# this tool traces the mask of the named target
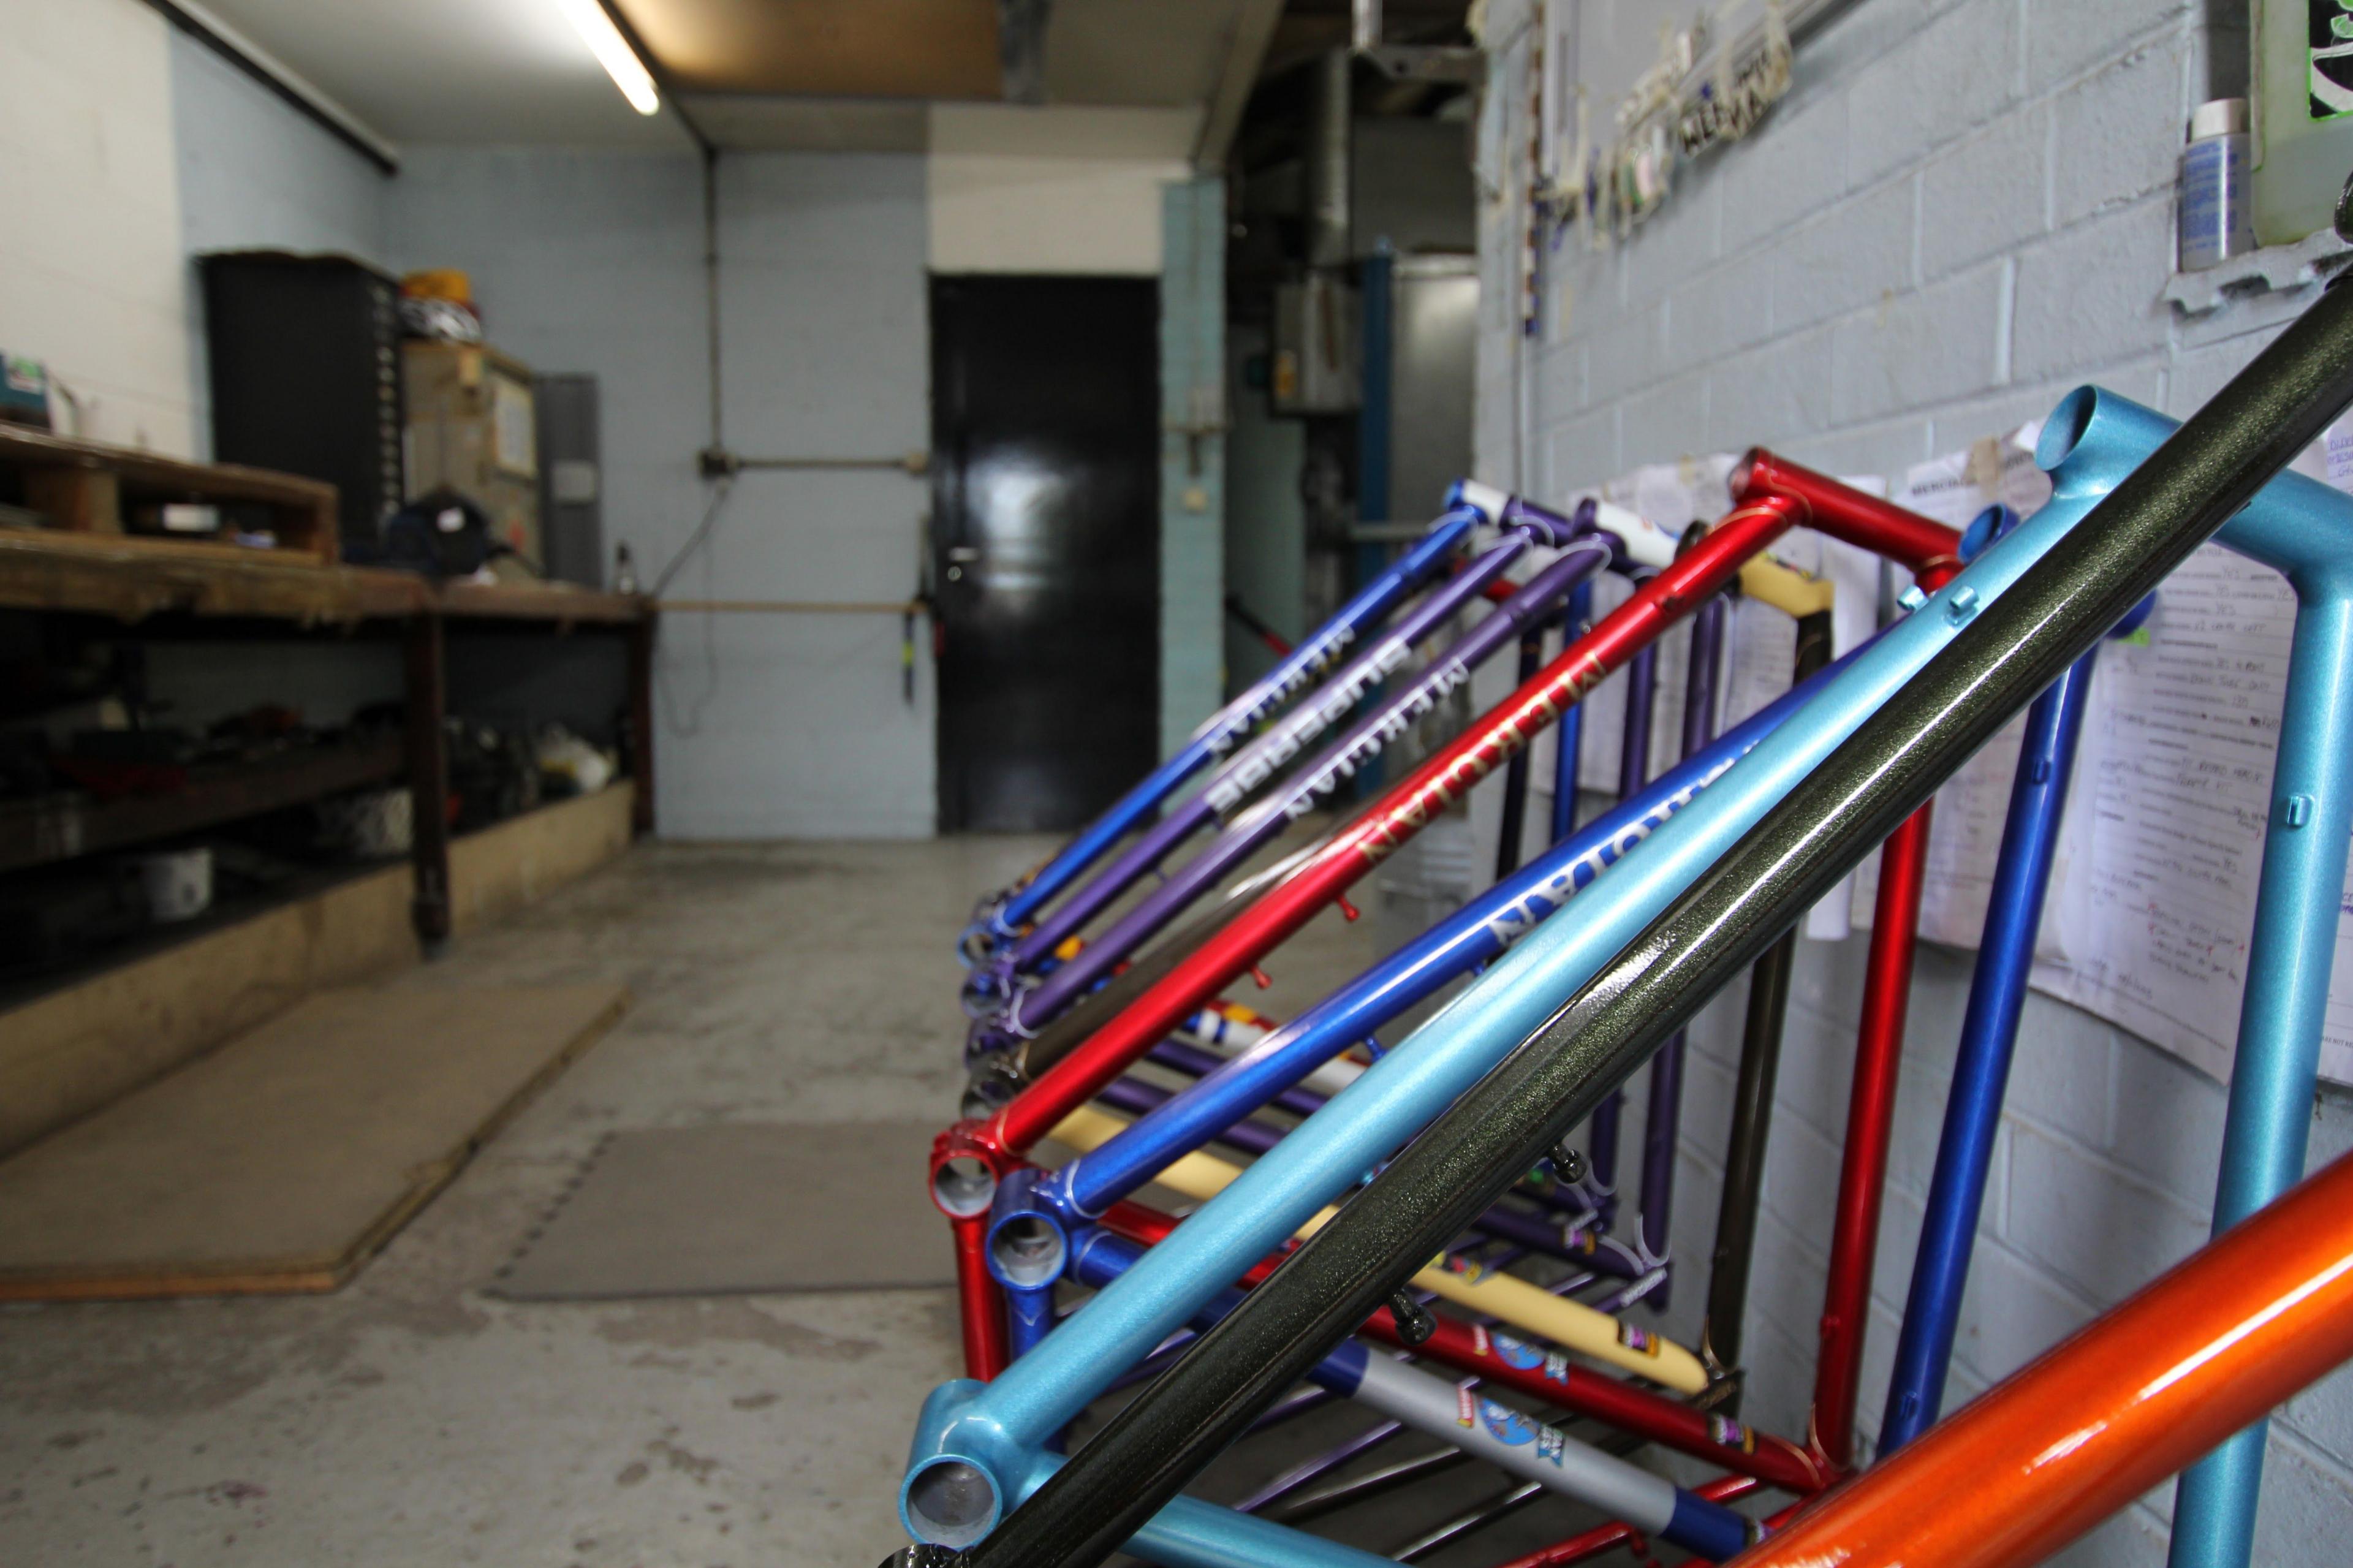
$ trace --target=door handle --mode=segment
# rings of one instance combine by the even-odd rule
[[[977,561],[981,553],[976,548],[969,546],[955,546],[946,551],[946,559],[952,563],[968,563]]]

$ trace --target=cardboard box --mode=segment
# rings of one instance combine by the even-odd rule
[[[486,346],[413,340],[402,345],[406,407],[405,458],[410,500],[446,486],[471,499],[490,515],[494,538],[514,549],[535,567],[543,563],[539,512],[536,416],[532,372],[524,365]]]

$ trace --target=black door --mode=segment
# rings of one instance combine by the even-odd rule
[[[934,461],[934,566],[942,635],[938,719],[940,816],[944,831],[1068,830],[1083,825],[1155,765],[1157,745],[1159,444],[1155,283],[1149,279],[1047,277],[934,277],[931,295]]]

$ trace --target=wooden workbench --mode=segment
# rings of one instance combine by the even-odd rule
[[[414,804],[415,921],[420,938],[438,943],[449,931],[445,634],[448,623],[498,624],[564,636],[583,629],[627,638],[636,831],[650,831],[653,808],[650,679],[656,617],[648,600],[560,584],[437,583],[406,572],[326,563],[315,554],[86,531],[0,527],[0,608],[94,616],[147,629],[221,621],[260,622],[299,631],[385,625],[404,638],[407,731],[402,761]],[[19,839],[20,864],[63,858],[81,828],[27,810],[14,840],[0,819],[0,852]],[[342,787],[353,764],[313,769],[323,787]],[[186,812],[153,814],[157,834],[185,830]],[[124,819],[103,834],[111,847],[142,834]],[[247,796],[236,789],[215,789],[222,809]]]

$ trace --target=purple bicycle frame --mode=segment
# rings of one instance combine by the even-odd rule
[[[1383,750],[1388,742],[1470,679],[1470,670],[1549,613],[1572,587],[1609,563],[1620,547],[1613,534],[1590,534],[1564,541],[1562,555],[1453,644],[1424,674],[1291,776],[1286,787],[1249,808],[1105,932],[1034,987],[1013,994],[997,1018],[976,1021],[967,1048],[967,1058],[1005,1048],[1055,1016],[1110,973],[1115,964]]]

